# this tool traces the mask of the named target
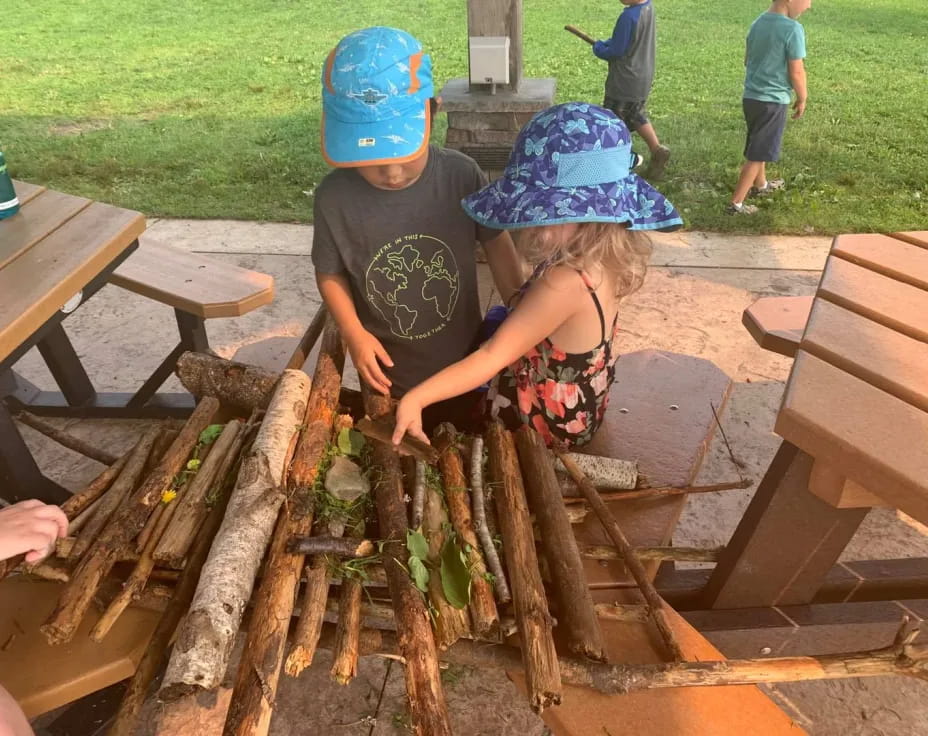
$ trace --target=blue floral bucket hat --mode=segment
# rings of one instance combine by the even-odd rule
[[[627,223],[628,229],[671,231],[681,228],[683,221],[676,209],[664,196],[631,170],[634,159],[628,127],[613,112],[589,103],[566,103],[551,107],[535,115],[520,132],[503,176],[461,202],[469,217],[490,228],[505,230],[566,223],[601,222]]]

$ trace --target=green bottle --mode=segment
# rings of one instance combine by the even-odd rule
[[[0,151],[0,220],[15,215],[19,210],[19,201],[16,195],[12,180],[8,171],[4,155]]]

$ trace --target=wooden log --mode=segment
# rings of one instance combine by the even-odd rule
[[[561,702],[561,682],[552,632],[553,622],[549,613],[539,568],[513,436],[496,420],[489,425],[487,437],[490,476],[496,485],[494,498],[503,539],[503,550],[506,557],[525,667],[530,706],[537,712]]]
[[[677,487],[661,487],[645,488],[626,491],[606,492],[600,492],[600,497],[605,501],[648,499],[662,497],[746,489],[752,485],[752,481],[748,479],[738,481],[701,486]],[[570,480],[569,485],[561,484],[561,488],[565,504],[585,504],[587,500],[580,493],[577,485]]]
[[[590,455],[582,453],[569,453],[568,455],[595,487],[605,490],[628,490],[636,488],[638,481],[637,462],[601,456]],[[558,458],[555,463],[555,467],[559,472],[568,473],[563,464]]]
[[[156,440],[161,431],[159,427],[152,427],[138,440],[122,470],[100,501],[93,515],[77,536],[69,558],[75,560],[81,558],[126,499],[130,496],[138,484],[151,451]]]
[[[382,418],[376,421],[366,417],[360,420],[355,427],[367,437],[381,441],[392,446],[392,437],[395,427],[395,422],[392,416]],[[401,441],[398,447],[399,451],[430,464],[436,463],[438,459],[438,452],[434,447],[418,439],[407,434]]]
[[[293,637],[293,643],[285,661],[284,670],[290,677],[297,677],[301,672],[312,664],[323,623],[324,614],[329,592],[329,575],[327,559],[323,556],[316,556],[304,570],[305,584],[300,613]]]
[[[154,472],[149,475],[125,506],[115,514],[92,547],[75,569],[70,581],[62,592],[57,607],[41,629],[48,641],[53,644],[63,643],[70,640],[84,616],[100,583],[130,546],[135,537],[144,526],[151,512],[187,458],[201,431],[208,425],[220,405],[215,399],[202,399],[167,453]]]
[[[201,524],[209,512],[210,498],[218,493],[219,485],[224,482],[241,449],[244,440],[241,421],[233,420],[227,423],[194,477],[177,500],[177,508],[153,552],[154,560],[180,569]]]
[[[189,550],[186,564],[161,618],[130,682],[114,720],[110,726],[107,736],[132,736],[136,733],[139,713],[148,693],[151,683],[167,661],[171,642],[178,625],[187,612],[196,589],[203,565],[206,560],[213,540],[223,520],[233,483],[219,485],[220,493]],[[250,422],[239,436],[246,437],[251,426]]]
[[[681,547],[638,547],[633,549],[637,558],[642,562],[665,561],[690,562],[717,562],[725,547],[707,548]],[[622,558],[614,547],[602,546],[588,546],[581,549],[581,556],[589,559],[604,560],[615,560]]]
[[[413,481],[412,486],[408,494],[411,498],[410,507],[410,521],[409,525],[411,529],[417,530],[422,526],[424,513],[426,492],[426,462],[420,459],[416,459],[413,463],[414,470],[412,471]]]
[[[131,450],[102,472],[80,491],[74,494],[61,505],[61,509],[70,521],[76,519],[81,513],[92,505],[97,499],[101,498],[122,470],[131,455]]]
[[[310,385],[309,377],[300,371],[284,371],[251,449],[243,460],[222,526],[217,534],[204,567],[187,617],[179,629],[175,646],[159,691],[162,700],[168,701],[197,690],[211,690],[218,686],[225,672],[238,629],[284,497],[283,488],[287,463],[304,417]]]
[[[615,546],[649,606],[653,620],[671,656],[677,661],[685,659],[682,649],[673,631],[666,612],[667,605],[656,591],[648,575],[613,515],[600,497],[596,489],[566,453],[558,453],[559,457],[582,492]]]
[[[511,600],[511,594],[494,540],[494,535],[489,523],[491,512],[485,505],[483,475],[483,450],[484,446],[483,437],[478,435],[474,437],[471,453],[471,463],[470,467],[473,510],[473,519],[476,533],[480,541],[487,567],[493,578],[493,583],[498,603],[502,606]]]
[[[155,442],[145,467],[144,477],[147,477],[155,468],[176,438],[180,430],[175,430],[168,427],[164,427]]]
[[[293,554],[310,555],[331,555],[342,558],[353,559],[369,556],[375,552],[375,546],[370,540],[353,538],[326,536],[313,536],[309,537],[298,537],[292,538],[287,546],[287,550]]]
[[[399,650],[406,662],[404,673],[413,733],[423,736],[449,736],[452,732],[438,664],[438,654],[427,609],[422,596],[414,586],[406,570],[408,559],[406,536],[408,528],[399,458],[389,443],[372,440],[372,463],[381,469],[373,486],[383,546],[384,565],[397,623]],[[369,417],[378,418],[392,413],[391,399],[364,390],[365,406]]]
[[[236,677],[232,698],[223,733],[227,736],[262,736],[268,732],[295,599],[305,557],[286,550],[291,537],[307,535],[311,529],[314,511],[314,495],[313,482],[321,464],[337,411],[339,390],[344,362],[344,346],[334,320],[329,319],[326,324],[305,416],[299,419],[305,428],[294,453],[288,502],[281,510],[261,582],[255,598],[250,628]],[[217,685],[224,672],[220,671],[216,680]]]
[[[20,412],[16,417],[20,422],[32,428],[63,446],[73,451],[90,458],[104,465],[110,466],[117,462],[118,457],[85,441],[75,437],[40,419],[27,412]]]
[[[467,549],[466,554],[469,568],[472,572],[472,589],[469,609],[474,632],[479,636],[486,637],[492,635],[498,626],[498,613],[491,585],[486,578],[487,570],[472,519],[462,458],[454,442],[456,431],[452,425],[445,423],[438,426],[435,439],[436,447],[439,451],[439,467],[444,481],[444,493],[450,519],[454,530]]]
[[[265,410],[275,392],[280,375],[265,370],[259,367],[227,360],[203,353],[184,352],[178,360],[175,372],[184,387],[196,397],[210,396],[218,399],[223,403],[248,412],[256,408]]]
[[[460,638],[470,636],[471,632],[467,608],[455,608],[445,597],[439,569],[442,563],[441,557],[446,538],[444,528],[449,522],[439,494],[430,484],[424,483],[423,532],[428,542],[429,552],[428,561],[431,568],[428,584],[428,595],[434,614],[435,641],[440,651],[446,649]],[[417,461],[416,466],[425,464],[421,461]]]
[[[286,368],[291,369],[302,369],[312,350],[322,333],[327,321],[328,313],[324,303],[319,306],[307,329],[295,348],[288,361]]]
[[[595,39],[591,36],[585,32],[579,29],[572,25],[565,25],[564,29],[591,45],[595,43]]]
[[[72,545],[67,549],[73,548],[73,542],[76,541],[76,536],[86,525],[96,512],[102,500],[102,496],[92,503],[85,509],[77,515],[75,519],[69,523],[69,527],[68,531],[73,540]]]
[[[330,672],[333,679],[341,685],[347,685],[357,674],[361,628],[361,607],[363,588],[361,579],[354,575],[342,578],[342,583],[339,590],[338,617],[335,640],[333,647],[333,660]],[[360,520],[353,530],[352,537],[357,538],[363,536],[365,527],[364,521]]]
[[[530,427],[524,426],[514,433],[516,446],[530,508],[534,511],[557,605],[558,627],[570,652],[604,662],[606,657],[602,633],[597,619],[579,551],[561,495],[550,452],[537,432]]]

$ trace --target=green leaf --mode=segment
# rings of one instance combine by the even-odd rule
[[[444,544],[441,553],[441,566],[440,571],[442,587],[445,597],[449,604],[458,609],[464,609],[468,604],[470,599],[471,577],[463,554],[453,538],[449,537]]]
[[[200,460],[195,458],[188,461],[186,465],[187,470],[193,471],[197,471],[201,464]]]
[[[201,432],[198,439],[198,443],[202,445],[208,445],[215,441],[221,434],[224,428],[224,424],[213,424],[208,426],[203,430]]]
[[[428,558],[429,552],[429,546],[427,541],[423,534],[417,530],[408,530],[406,546],[411,556],[424,560]]]
[[[428,593],[429,572],[420,558],[415,556],[409,556],[409,568],[412,579],[418,589],[424,593]]]
[[[365,445],[365,439],[363,435],[356,430],[349,428],[345,428],[340,431],[337,443],[339,451],[341,454],[353,457],[359,457]]]

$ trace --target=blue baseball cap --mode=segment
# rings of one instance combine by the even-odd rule
[[[330,52],[323,71],[322,153],[326,161],[333,167],[351,167],[389,163],[401,163],[417,158],[428,146],[430,131],[430,99],[433,95],[431,60],[414,37],[404,31],[387,27],[372,27],[349,34]]]

